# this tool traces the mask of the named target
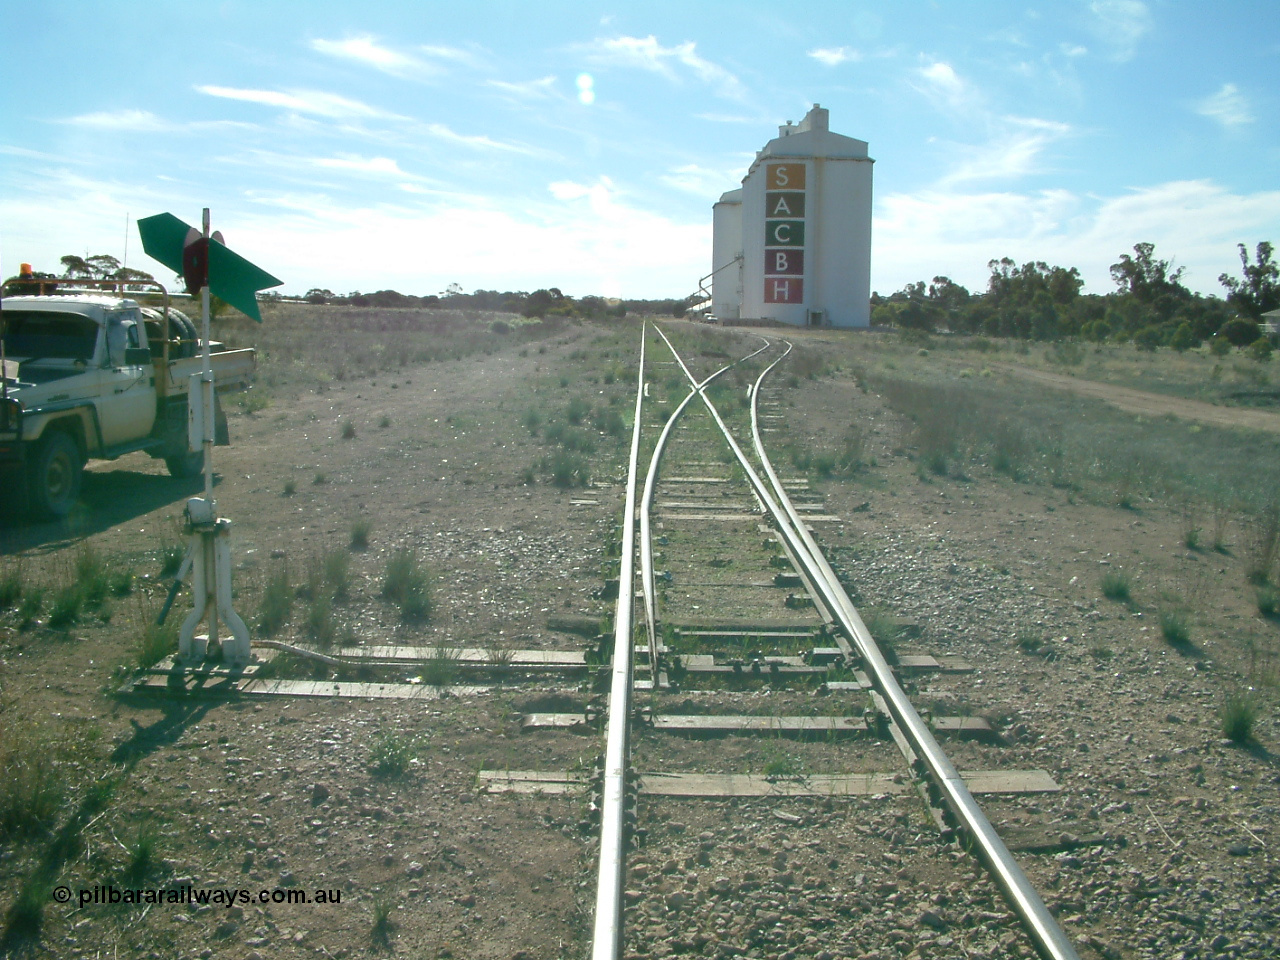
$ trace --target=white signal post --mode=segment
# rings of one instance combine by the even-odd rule
[[[248,628],[233,608],[231,584],[230,519],[218,518],[213,495],[212,452],[215,440],[214,381],[211,358],[210,289],[208,279],[208,246],[210,239],[210,209],[203,208],[201,240],[205,247],[205,269],[201,291],[203,350],[203,368],[201,374],[192,376],[188,401],[190,416],[189,444],[198,438],[203,450],[204,498],[189,498],[185,512],[189,541],[188,557],[192,565],[193,611],[184,619],[179,632],[179,661],[200,662],[206,658],[210,643],[219,643],[219,621],[224,622],[232,635],[220,644],[224,664],[243,666],[250,662],[251,644]],[[208,617],[208,633],[196,636],[195,630]],[[193,402],[197,389],[199,394],[199,411]]]

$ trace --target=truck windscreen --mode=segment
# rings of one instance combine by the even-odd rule
[[[91,360],[96,344],[98,326],[93,320],[77,314],[45,311],[13,310],[5,309],[2,313],[4,348],[8,358]]]

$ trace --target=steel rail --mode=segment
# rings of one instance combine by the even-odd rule
[[[998,885],[1030,936],[1038,952],[1048,960],[1079,960],[1078,954],[970,794],[966,785],[902,690],[862,620],[802,521],[793,521],[794,507],[788,513],[767,489],[703,390],[698,391],[711,415],[715,419],[753,486],[775,521],[778,530],[810,572],[814,583],[860,652],[896,722],[912,744],[947,805],[975,843]],[[777,481],[778,497],[790,506],[789,499]],[[691,382],[696,382],[678,355],[677,360]],[[764,372],[752,392],[756,397]],[[758,431],[753,431],[760,451]],[[659,328],[658,333],[671,345]],[[759,419],[753,415],[753,427]]]
[[[1038,952],[1048,960],[1079,960],[1078,954],[974,798],[958,772],[908,698],[827,560],[792,504],[764,449],[758,418],[758,399],[761,383],[791,351],[790,342],[786,353],[762,372],[753,387],[751,411],[753,446],[779,501],[803,544],[817,581],[825,582],[825,592],[837,603],[833,610],[856,645],[873,681],[911,747],[924,766],[956,822],[977,847],[992,876],[1033,941]]]
[[[622,914],[626,832],[626,801],[633,663],[632,616],[634,600],[635,502],[645,381],[645,342],[648,326],[646,322],[642,327],[636,401],[626,487],[618,600],[615,616],[614,643],[603,777],[599,869],[592,952],[593,960],[615,960],[620,955],[622,940]]]
[[[652,678],[656,688],[659,673],[658,644],[656,633],[656,592],[652,559],[651,510],[653,495],[659,471],[660,461],[671,432],[689,403],[698,395],[698,391],[737,365],[753,358],[771,347],[771,342],[761,336],[764,345],[752,353],[717,370],[692,389],[675,409],[664,425],[651,457],[640,504],[640,548],[642,589]]]

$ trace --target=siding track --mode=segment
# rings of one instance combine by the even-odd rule
[[[964,723],[928,723],[916,710],[807,526],[822,517],[820,504],[793,502],[787,487],[799,493],[803,484],[781,480],[767,456],[762,433],[785,430],[785,417],[760,410],[766,379],[792,352],[789,342],[768,342],[754,353],[700,377],[660,329],[656,330],[691,386],[667,417],[653,448],[640,502],[636,503],[646,388],[643,342],[624,513],[619,599],[616,613],[601,800],[601,840],[592,955],[595,960],[611,960],[625,953],[626,854],[636,821],[637,786],[658,794],[664,775],[631,771],[632,728],[643,723],[652,731],[691,733],[757,732],[781,737],[881,730],[890,733],[945,840],[955,837],[981,860],[1041,957],[1074,960],[1079,956],[975,801],[971,790],[939,745],[933,729],[965,733]],[[670,717],[633,709],[633,690],[641,686],[656,695],[703,675],[727,688],[828,678],[823,689],[866,688],[869,701],[863,717],[768,718],[726,715],[720,707],[707,716]],[[715,570],[751,568],[743,534],[737,548],[724,547],[714,531],[678,537],[674,528],[737,527],[778,548],[768,562],[782,572],[745,582],[718,574],[697,580],[687,570],[655,572],[655,544],[671,548],[675,540],[695,542]],[[660,585],[688,585],[685,599],[728,597],[741,590],[744,598],[730,601],[741,611],[753,606],[753,622],[700,623],[676,628],[671,615],[692,612],[664,602]],[[747,368],[762,352],[782,350],[749,386],[750,456],[716,404],[732,400],[732,392],[719,387],[730,370]],[[776,789],[785,778],[766,771],[763,777],[716,778],[676,772],[675,795],[759,795]],[[699,399],[712,423],[677,440],[689,410]],[[636,643],[634,560],[640,560],[643,644]],[[733,460],[709,461],[716,451],[706,440],[717,434],[727,445]],[[664,482],[662,475],[667,454],[680,462]],[[642,656],[647,678],[637,683],[633,663]],[[739,656],[722,656],[724,646],[737,642]],[[778,609],[777,591],[794,587]],[[819,792],[840,795],[829,779]],[[711,619],[731,620],[718,611]]]

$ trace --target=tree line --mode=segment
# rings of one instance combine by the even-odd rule
[[[1252,259],[1245,244],[1238,244],[1243,276],[1221,275],[1218,279],[1227,292],[1225,298],[1200,295],[1182,285],[1183,270],[1156,256],[1154,243],[1136,243],[1132,254],[1122,254],[1109,270],[1118,290],[1106,295],[1083,295],[1079,270],[1034,261],[1019,265],[1008,257],[988,262],[990,273],[986,291],[974,293],[944,276],[910,284],[887,297],[873,293],[871,323],[925,332],[937,331],[1039,340],[1076,338],[1091,341],[1130,341],[1147,350],[1166,345],[1180,351],[1196,347],[1207,341],[1244,348],[1260,340],[1263,313],[1280,308],[1280,272],[1271,242],[1258,243]]]
[[[514,313],[533,318],[560,316],[588,319],[620,318],[629,314],[682,316],[688,299],[626,300],[590,295],[575,298],[554,287],[527,292],[517,291],[478,290],[467,294],[459,284],[452,284],[439,294],[415,296],[388,289],[367,293],[356,291],[343,295],[321,288],[312,288],[301,298],[311,304],[387,308],[432,308]],[[65,279],[136,282],[155,280],[151,274],[123,266],[115,256],[101,254],[90,256],[67,255],[59,258],[64,270],[61,275],[40,271],[10,279],[16,281],[27,280],[53,281]],[[272,291],[259,294],[261,300],[291,299],[285,295]],[[181,277],[174,280],[179,288],[185,284]]]
[[[303,297],[308,303],[369,307],[414,308],[438,308],[513,313],[532,318],[559,316],[594,319],[620,318],[629,314],[682,316],[687,304],[687,299],[626,300],[590,295],[575,298],[554,287],[527,292],[479,289],[467,294],[459,284],[451,284],[446,290],[437,294],[422,296],[406,295],[393,290],[384,290],[371,293],[352,292],[346,295],[336,294],[327,289],[312,288]]]

